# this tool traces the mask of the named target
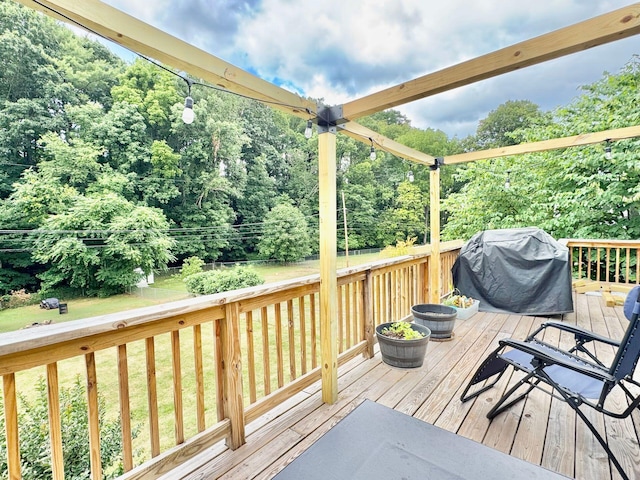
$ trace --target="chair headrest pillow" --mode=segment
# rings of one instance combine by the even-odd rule
[[[638,295],[640,292],[640,286],[636,286],[629,292],[625,300],[623,307],[624,314],[627,319],[631,320],[632,315],[635,304],[638,299]]]

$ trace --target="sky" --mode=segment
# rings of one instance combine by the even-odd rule
[[[551,1],[517,0],[449,0],[437,3],[421,0],[154,0],[103,0],[111,5],[235,65],[298,94],[321,100],[328,105],[338,105],[380,90],[575,23],[631,4],[631,0],[557,0]],[[415,128],[443,130],[448,136],[462,138],[475,132],[479,121],[507,100],[531,100],[545,112],[568,104],[581,93],[580,87],[600,80],[605,72],[616,73],[640,51],[640,35],[446,92],[396,108],[408,117]]]

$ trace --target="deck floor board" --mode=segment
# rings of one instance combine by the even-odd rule
[[[383,364],[378,353],[371,359],[355,358],[340,369],[338,401],[334,405],[322,404],[319,384],[314,384],[296,396],[284,407],[277,408],[248,426],[247,444],[234,451],[213,447],[161,478],[166,480],[181,479],[197,480],[208,479],[270,479],[366,399],[380,403],[496,449],[571,477],[604,480],[619,478],[616,471],[612,474],[606,454],[588,430],[565,404],[540,392],[532,392],[527,400],[516,405],[489,422],[485,415],[516,376],[505,375],[493,389],[464,404],[459,399],[462,389],[481,361],[506,337],[523,338],[538,327],[547,318],[481,312],[468,319],[457,322],[454,340],[443,342],[429,342],[425,364],[419,369],[399,369]],[[601,297],[579,294],[574,296],[575,313],[564,315],[563,321],[579,325],[613,337],[620,337],[627,325],[620,306],[607,307]],[[620,453],[623,463],[630,473],[640,472],[638,449],[638,428],[640,424],[640,412],[625,420],[610,420],[590,412],[599,429],[606,430],[614,450]],[[546,341],[557,344],[560,340],[556,334],[550,334]],[[603,357],[609,359],[613,352],[602,350]]]

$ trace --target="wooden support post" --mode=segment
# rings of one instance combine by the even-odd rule
[[[321,347],[322,398],[325,403],[332,404],[336,402],[338,397],[337,372],[337,279],[336,271],[337,229],[336,172],[336,135],[330,131],[319,134],[319,198],[320,232],[320,321]]]
[[[221,323],[222,359],[224,392],[223,399],[225,417],[229,419],[231,431],[226,443],[233,451],[245,443],[245,430],[243,396],[239,319],[239,304],[235,302],[225,306],[225,318]]]
[[[430,267],[429,272],[429,282],[430,288],[429,303],[440,304],[441,286],[440,235],[440,184],[439,167],[436,165],[430,169],[430,217],[431,247],[431,254],[429,263]]]

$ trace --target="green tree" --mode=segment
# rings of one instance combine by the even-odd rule
[[[557,238],[611,238],[622,239],[637,238],[640,234],[640,168],[636,159],[640,143],[636,138],[611,143],[612,159],[605,158],[604,145],[586,146],[479,162],[470,165],[459,173],[459,179],[466,183],[462,190],[442,202],[450,217],[443,229],[443,238],[468,238],[481,229],[526,226],[538,226]],[[639,99],[640,65],[637,60],[633,60],[617,74],[607,74],[600,80],[583,88],[584,93],[570,104],[555,111],[553,123],[537,124],[519,132],[526,141],[537,141],[635,125],[640,118],[636,106]],[[510,180],[510,188],[504,188],[507,174]]]
[[[541,123],[545,123],[549,119],[540,111],[539,106],[527,100],[522,100],[514,101],[510,100],[500,105],[497,109],[490,112],[486,118],[480,121],[476,133],[476,142],[479,149],[485,149],[513,145],[521,142],[523,138],[517,134],[519,130]]]
[[[147,207],[135,205],[112,193],[94,197],[78,197],[73,207],[63,213],[49,217],[43,224],[33,257],[36,261],[48,265],[47,271],[40,275],[43,291],[50,291],[62,287],[70,287],[79,293],[106,296],[121,292],[138,281],[137,267],[147,275],[154,270],[163,269],[174,258],[171,252],[175,242],[167,235],[168,223],[160,211]]]
[[[263,235],[259,243],[259,251],[262,258],[273,259],[282,262],[292,262],[300,260],[310,253],[309,236],[305,217],[295,206],[285,203],[281,203],[272,209],[265,218]]]

